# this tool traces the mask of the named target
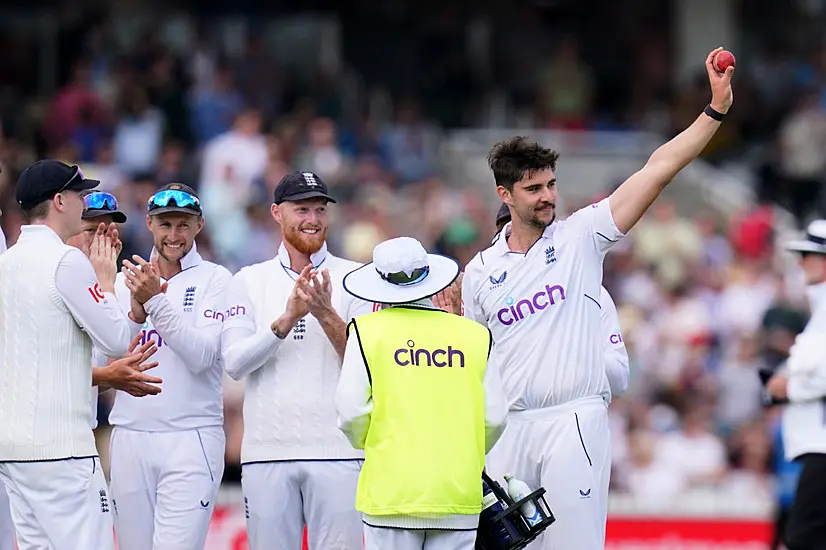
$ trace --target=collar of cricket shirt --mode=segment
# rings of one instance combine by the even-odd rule
[[[278,251],[278,258],[282,266],[287,273],[290,274],[291,278],[295,279],[298,274],[290,267],[291,264],[288,251],[282,241]],[[310,255],[310,261],[314,269],[318,268],[326,261],[328,253],[326,240],[320,250]]]
[[[42,238],[51,239],[61,243],[65,244],[57,233],[51,227],[41,224],[37,224],[33,225],[21,225],[21,238],[25,240],[33,238]]]
[[[202,262],[202,258],[197,251],[197,244],[193,242],[193,245],[191,249],[180,261],[182,271],[198,265]],[[150,256],[150,261],[157,256],[157,249],[153,246]]]
[[[512,227],[512,222],[508,222],[492,240],[492,247],[498,255],[503,256],[510,254],[522,254],[522,253],[512,251],[509,247],[507,238],[511,235]],[[547,238],[551,238],[556,228],[557,220],[556,220],[545,228],[537,241]],[[531,248],[537,244],[535,242],[530,248]]]

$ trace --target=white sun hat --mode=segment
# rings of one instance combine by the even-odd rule
[[[400,304],[413,302],[436,294],[450,285],[458,276],[461,267],[455,260],[441,255],[429,254],[418,240],[408,237],[398,237],[378,244],[373,251],[373,261],[362,266],[346,275],[343,281],[344,289],[353,296],[371,302],[385,304]]]
[[[807,228],[805,239],[793,241],[786,244],[785,248],[790,251],[802,253],[809,253],[826,254],[826,220],[819,219],[811,222]]]

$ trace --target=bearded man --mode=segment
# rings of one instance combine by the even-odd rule
[[[244,427],[241,456],[242,478],[250,550],[270,549],[275,540],[283,548],[300,548],[306,523],[310,548],[350,550],[362,548],[362,517],[355,509],[355,493],[364,453],[353,448],[337,425],[335,398],[347,336],[346,325],[353,318],[372,311],[374,306],[345,292],[342,283],[345,275],[360,265],[334,256],[327,251],[328,205],[335,202],[322,179],[312,172],[294,172],[285,176],[276,187],[271,213],[281,230],[282,242],[276,258],[241,269],[230,283],[222,333],[223,362],[228,375],[237,381],[247,376],[243,411]]]

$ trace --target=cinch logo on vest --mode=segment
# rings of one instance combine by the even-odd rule
[[[619,331],[612,332],[609,337],[609,340],[611,344],[618,344],[623,343],[623,339],[621,334]]]
[[[215,311],[210,309],[204,310],[204,318],[214,319],[223,322],[228,319],[240,315],[246,315],[246,311],[244,307],[239,305],[231,307],[224,312]]]
[[[544,289],[534,295],[529,299],[522,299],[517,302],[510,296],[505,299],[506,307],[501,309],[497,312],[497,318],[503,325],[508,326],[523,319],[528,315],[533,315],[539,311],[543,310],[549,306],[556,304],[555,291],[559,300],[565,300],[565,292],[563,287],[559,285],[550,286],[546,285]]]
[[[145,345],[149,340],[154,340],[159,349],[164,345],[163,339],[155,329],[148,330],[149,325],[148,322],[143,325],[143,329],[141,331],[141,337],[140,344],[141,346]]]
[[[465,357],[462,351],[449,346],[447,350],[439,349],[434,350],[420,349],[416,349],[414,340],[407,340],[407,348],[400,348],[395,351],[394,356],[395,362],[401,366],[420,366],[451,367],[457,366],[464,369],[465,363]]]

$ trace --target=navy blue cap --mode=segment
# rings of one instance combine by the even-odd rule
[[[506,223],[511,220],[511,215],[509,209],[507,205],[503,203],[500,207],[498,211],[496,216],[496,220],[495,224],[498,226],[501,223]]]
[[[278,204],[287,201],[296,201],[319,197],[333,203],[337,202],[329,196],[327,184],[316,174],[312,172],[303,171],[297,171],[285,175],[274,190],[273,203]]]
[[[24,169],[18,180],[16,188],[16,199],[19,205],[24,209],[30,208],[50,199],[60,192],[67,190],[82,191],[92,189],[100,185],[100,180],[86,179],[79,166],[71,166],[56,160],[46,159],[37,162]]]

